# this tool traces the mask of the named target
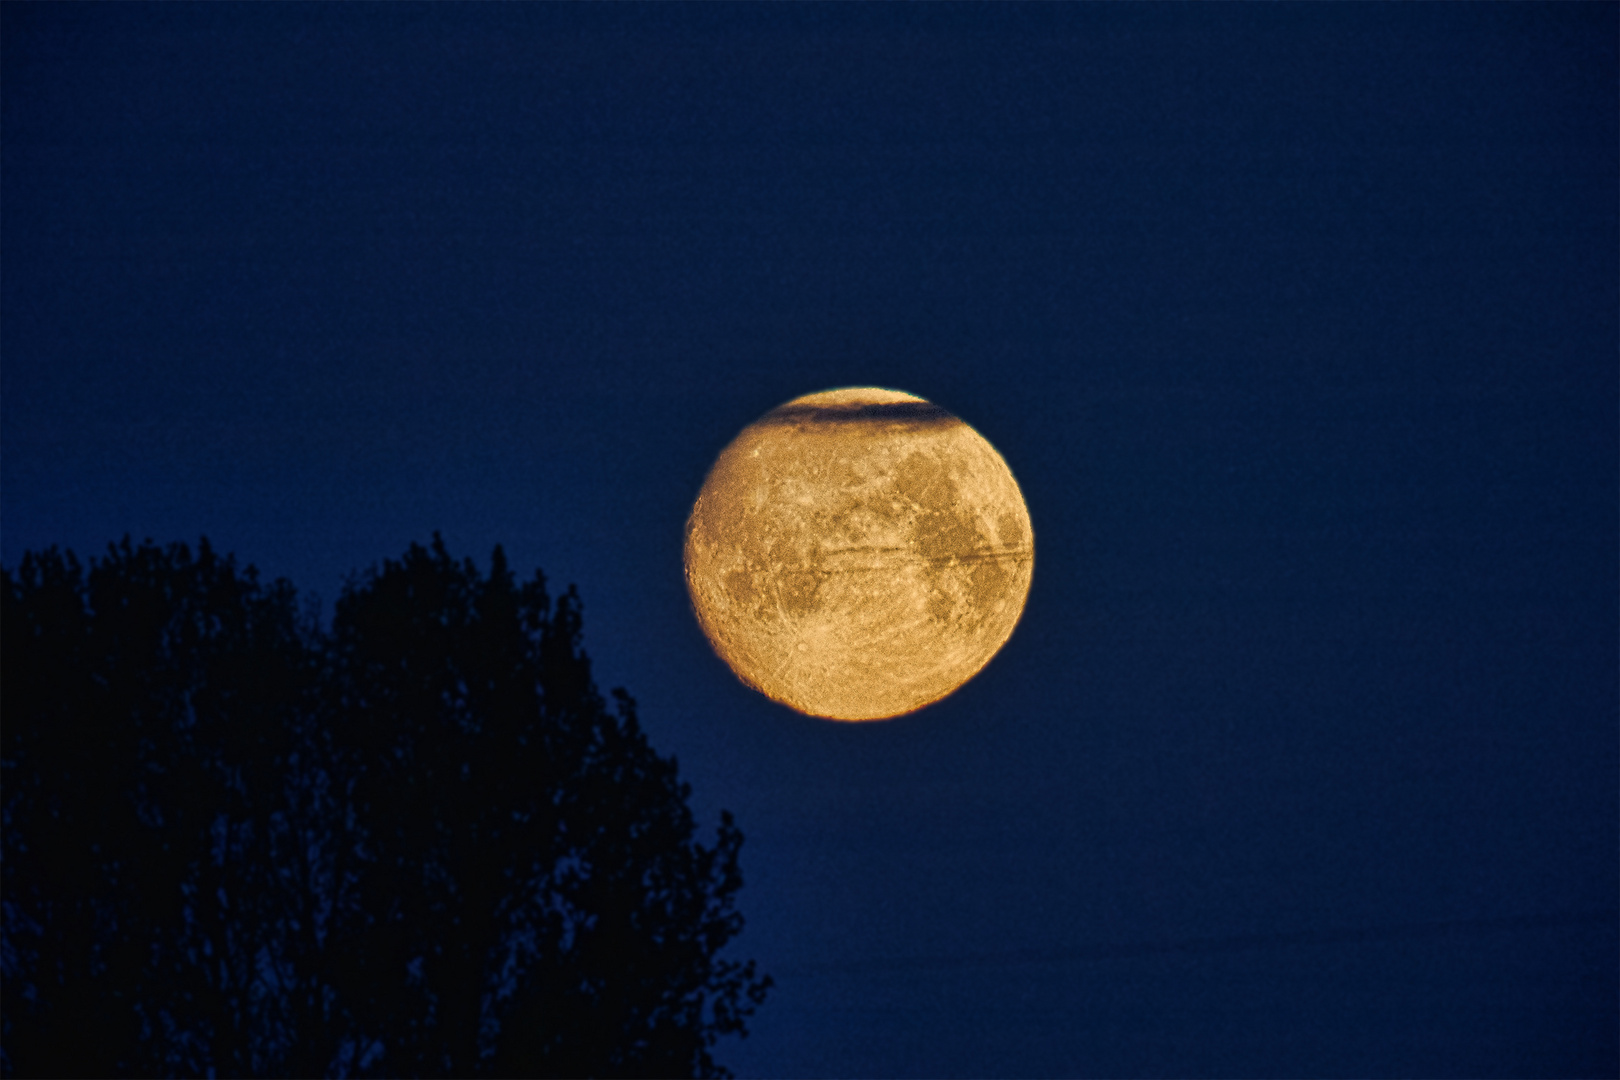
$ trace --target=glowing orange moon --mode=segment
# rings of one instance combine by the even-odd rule
[[[977,431],[943,409],[911,394],[876,388],[845,388],[801,396],[767,413],[740,433],[714,462],[688,520],[685,543],[685,577],[696,617],[715,650],[745,684],[803,713],[838,720],[876,720],[910,712],[950,694],[985,666],[1010,636],[1023,610],[1033,572],[1033,531],[1021,492],[1003,458]]]

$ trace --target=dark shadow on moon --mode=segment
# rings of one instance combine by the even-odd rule
[[[911,402],[867,403],[844,405],[804,405],[791,403],[777,407],[755,423],[762,425],[785,425],[875,423],[899,423],[915,427],[948,427],[964,423],[959,418],[943,408],[928,402]]]

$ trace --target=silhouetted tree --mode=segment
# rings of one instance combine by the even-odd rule
[[[286,785],[297,777],[292,754],[312,671],[290,588],[281,583],[267,589],[201,544],[195,559],[184,546],[134,548],[126,540],[85,575],[74,557],[54,551],[25,557],[16,578],[4,575],[3,777],[4,1049],[8,1068],[26,1074],[200,1071],[256,1072],[284,1023],[267,980],[279,922],[295,916],[303,897],[284,880],[274,852],[293,825]]]
[[[622,690],[612,711],[593,687],[574,590],[551,602],[541,577],[518,586],[497,547],[488,576],[450,557],[438,538],[346,587],[328,633],[299,612],[290,585],[266,585],[208,548],[118,545],[85,573],[69,553],[31,554],[4,576],[3,611],[3,1004],[0,1051],[8,1074],[164,1073],[701,1075],[720,1073],[710,1051],[761,1003],[770,980],[717,954],[742,928],[735,904],[741,834],[726,814],[713,847],[699,843],[674,762],[652,751]]]

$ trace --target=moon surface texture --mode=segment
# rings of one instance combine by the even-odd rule
[[[1008,640],[1022,612],[1033,572],[1033,533],[1021,492],[1003,458],[976,430],[945,410],[911,394],[876,388],[845,388],[802,396],[771,411],[742,431],[721,453],[706,479],[685,528],[685,576],[696,616],[717,653],[745,684],[801,712],[840,721],[876,720],[906,713],[945,697],[977,673]]]

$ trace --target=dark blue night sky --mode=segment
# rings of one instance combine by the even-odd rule
[[[599,683],[630,688],[656,746],[677,754],[702,821],[729,807],[747,836],[739,956],[754,956],[779,984],[746,1039],[716,1053],[739,1074],[769,1076],[1614,1076],[1619,1069],[1617,563],[1620,240],[1616,4],[899,6],[39,5],[3,4],[3,121],[0,125],[0,496],[4,564],[54,542],[91,556],[122,535],[212,543],[330,603],[345,577],[440,531],[453,552],[579,583]],[[846,384],[894,386],[946,406],[995,443],[1022,484],[1036,532],[1035,581],[1021,627],[986,671],[945,702],[888,723],[846,727],[795,715],[740,685],[709,649],[690,612],[681,574],[682,524],[711,461],[743,425],[795,395]]]

